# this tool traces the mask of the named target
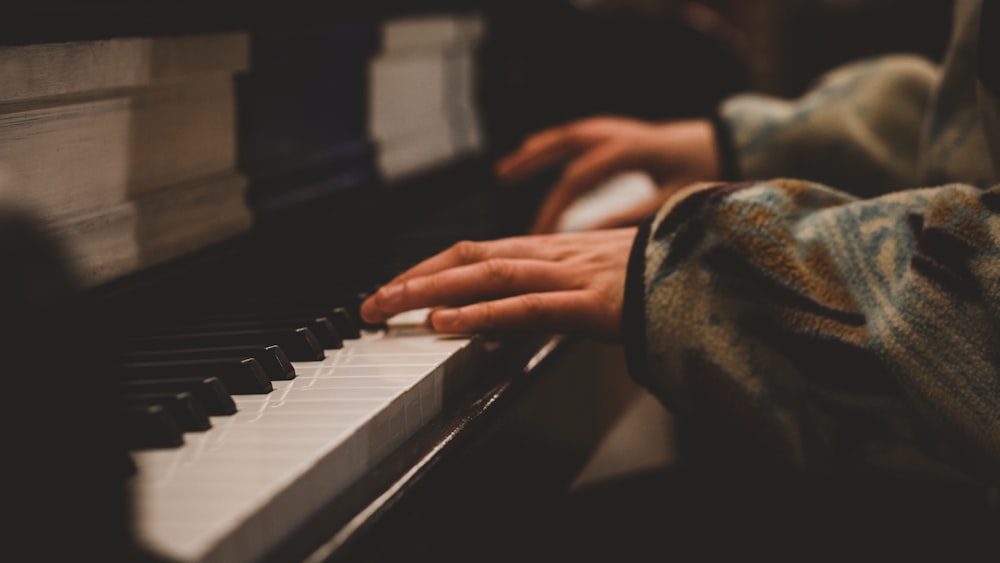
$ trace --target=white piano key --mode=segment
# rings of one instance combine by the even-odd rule
[[[424,308],[403,312],[387,319],[386,324],[390,330],[397,329],[409,329],[422,326],[430,312],[430,308]]]
[[[398,394],[398,381],[396,387],[350,386],[339,386],[326,387],[319,385],[288,386],[284,389],[275,391],[272,395],[278,395],[278,399],[285,401],[325,401],[348,400],[383,400],[388,399]]]
[[[333,378],[300,377],[293,380],[295,391],[324,390],[329,390],[333,393],[337,390],[360,389],[373,389],[397,390],[412,384],[415,381],[421,381],[420,377],[409,376],[405,377],[385,376],[345,376]]]
[[[263,425],[250,426],[235,424],[227,427],[220,427],[219,432],[210,431],[205,433],[203,440],[189,440],[185,448],[197,450],[207,449],[233,448],[254,450],[261,449],[293,448],[298,447],[314,449],[328,441],[333,437],[331,433],[336,427],[331,427],[330,432],[297,432],[289,433],[286,428],[276,425],[269,426]],[[345,420],[344,428],[350,427],[351,421],[355,421],[358,417],[351,417]]]
[[[296,400],[292,400],[282,397],[260,402],[258,408],[254,409],[243,408],[247,403],[240,403],[241,410],[233,415],[233,420],[239,421],[246,417],[253,417],[259,419],[264,419],[273,413],[330,416],[337,416],[343,414],[366,413],[375,412],[385,403],[387,399],[392,400],[393,396],[378,398],[361,398],[355,399],[339,397],[331,399],[309,398],[304,394]]]
[[[422,377],[435,368],[434,364],[409,365],[376,364],[362,365],[346,365],[328,364],[309,370],[297,375],[296,379],[301,378],[322,378],[356,376],[389,376],[400,377],[409,375],[416,379]]]
[[[624,212],[655,197],[658,191],[656,184],[647,173],[636,171],[631,171],[618,174],[607,179],[577,199],[564,210],[557,223],[556,230],[561,232],[587,230],[593,228],[603,220],[615,214]]]
[[[332,358],[335,366],[365,366],[378,365],[385,366],[399,366],[406,365],[421,366],[436,365],[448,357],[450,353],[436,352],[417,354],[346,354]]]
[[[465,347],[469,337],[460,337],[448,335],[440,335],[423,331],[419,333],[389,336],[382,332],[374,333],[366,333],[362,339],[345,342],[344,348],[338,350],[339,355],[366,354],[376,354],[381,355],[404,354],[439,353],[452,354]]]

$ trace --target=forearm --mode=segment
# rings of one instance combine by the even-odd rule
[[[1000,374],[992,351],[1000,339],[1000,290],[995,283],[1000,261],[989,249],[1000,243],[1000,226],[993,215],[1000,189],[987,193],[963,186],[897,193],[866,202],[814,183],[778,180],[751,184],[692,187],[671,200],[637,243],[642,250],[633,254],[624,311],[626,344],[633,375],[678,414],[696,422],[707,432],[776,462],[831,472],[909,471],[963,477],[1000,474]]]
[[[821,79],[815,88],[796,100],[784,100],[761,95],[746,94],[731,98],[720,106],[719,118],[732,151],[732,166],[737,172],[729,176],[747,179],[764,179],[776,177],[794,177],[840,186],[850,186],[853,194],[869,197],[891,190],[919,186],[920,141],[938,71],[930,62],[914,56],[896,55],[857,62],[832,71]]]

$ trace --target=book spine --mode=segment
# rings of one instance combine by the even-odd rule
[[[116,202],[138,197],[145,191],[236,168],[235,96],[231,79],[222,76],[200,81],[175,83],[84,100],[12,111],[9,104],[0,115],[0,146],[5,147],[0,162],[0,189],[43,215],[62,215],[88,211]]]
[[[245,201],[246,179],[241,175],[230,172],[155,191],[138,200],[118,202],[92,212],[46,218],[45,227],[62,246],[84,285],[90,287],[189,253],[247,231],[252,227],[253,218]]]
[[[378,160],[381,177],[393,182],[480,150],[482,143],[480,120],[476,112],[477,80],[474,61],[483,30],[481,19],[474,16],[442,15],[393,20],[385,24],[382,49],[372,61],[370,131],[379,148]]]
[[[0,47],[0,199],[4,204],[23,208],[40,218],[67,248],[85,284],[94,285],[223,240],[249,228],[253,220],[246,203],[246,179],[237,169],[235,74],[247,70],[250,60],[249,35],[242,32],[183,36],[161,36]]]
[[[119,38],[105,40],[34,44],[0,48],[0,103],[88,93],[95,91],[145,87],[156,84],[191,80],[214,74],[228,75],[246,69],[249,64],[249,35],[245,33],[227,33],[176,36]]]

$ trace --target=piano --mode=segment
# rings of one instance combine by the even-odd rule
[[[234,66],[232,140],[236,167],[218,186],[236,178],[249,220],[224,195],[136,201],[135,255],[107,257],[124,242],[110,236],[72,245],[113,220],[58,230],[54,241],[44,209],[1,216],[5,286],[4,352],[11,373],[32,373],[13,389],[22,400],[3,415],[9,428],[26,428],[8,451],[9,481],[21,484],[9,506],[19,520],[9,543],[47,560],[86,559],[188,563],[232,563],[430,560],[503,560],[503,538],[567,487],[614,416],[617,384],[601,372],[600,345],[552,334],[494,335],[438,335],[412,324],[366,326],[355,312],[362,298],[402,269],[462,239],[485,239],[522,232],[549,176],[521,189],[495,185],[490,160],[538,121],[515,126],[496,115],[477,125],[474,89],[483,51],[478,43],[456,60],[425,60],[448,81],[441,96],[461,97],[429,118],[448,123],[445,129],[418,119],[425,136],[412,139],[397,121],[365,119],[400,104],[434,101],[433,93],[372,90],[371,76],[409,62],[407,46],[422,25],[478,41],[492,20],[490,2],[173,2],[54,2],[6,3],[1,11],[0,75],[14,99],[1,101],[3,141],[17,149],[21,113],[54,107],[68,96],[77,104],[98,96],[58,93],[25,100],[15,98],[35,85],[24,78],[48,63],[104,80],[103,67],[83,67],[88,59],[23,58],[20,50],[79,41],[94,57],[114,39],[160,42],[160,38],[224,35],[227,48],[246,47],[248,57]],[[370,61],[385,48],[392,27],[404,53],[376,71]],[[0,158],[0,170],[44,170],[49,160],[35,155],[34,167]],[[169,143],[167,132],[132,130],[136,142]],[[22,178],[7,176],[0,188],[15,194]],[[485,82],[505,93],[499,68]],[[111,156],[98,152],[93,167],[112,167]],[[342,47],[358,58],[345,66],[335,53]],[[199,155],[192,153],[166,170],[172,173]],[[74,270],[76,251],[92,270]],[[213,62],[211,53],[197,50],[192,60]],[[237,227],[211,231],[213,218]],[[63,213],[69,204],[56,192],[55,203]],[[49,422],[38,424],[38,409],[44,409]],[[125,90],[109,82],[101,92]],[[165,69],[181,64],[168,56]]]
[[[512,375],[529,378],[557,340],[520,344],[459,335],[437,335],[411,326],[359,327],[354,310],[359,295],[383,277],[365,278],[375,266],[395,263],[388,259],[369,263],[379,244],[373,232],[362,256],[332,248],[326,256],[312,249],[303,256],[287,250],[286,243],[346,236],[315,224],[278,245],[284,251],[268,255],[263,243],[256,244],[246,263],[226,261],[227,274],[209,277],[216,287],[194,300],[188,293],[182,298],[199,304],[190,316],[176,313],[183,305],[171,304],[178,325],[191,324],[204,334],[194,348],[212,346],[211,326],[223,333],[256,326],[316,328],[305,323],[320,319],[335,327],[333,342],[317,337],[319,346],[281,345],[288,359],[282,374],[250,379],[246,394],[233,394],[234,412],[210,415],[211,428],[184,433],[180,447],[147,447],[130,452],[137,468],[131,482],[137,538],[146,546],[177,561],[254,561],[273,551],[275,560],[284,560],[302,544],[332,556],[362,527],[371,527],[381,511],[403,500],[423,475],[461,449],[516,383]],[[171,355],[132,353],[129,366]],[[252,289],[224,303],[241,280],[251,280]],[[320,525],[327,538],[317,546],[308,529]],[[317,287],[327,300],[314,301]],[[441,234],[440,245],[455,235]],[[521,368],[509,365],[520,356]],[[268,324],[257,319],[281,319]],[[406,233],[393,233],[387,242]],[[218,349],[231,346],[220,340]]]

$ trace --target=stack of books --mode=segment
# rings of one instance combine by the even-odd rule
[[[247,180],[237,167],[235,76],[249,66],[249,36],[241,32],[182,36],[134,37],[0,47],[0,205],[19,208],[37,217],[64,248],[85,285],[96,285],[120,276],[186,254],[250,229],[253,221],[245,196]]]
[[[378,169],[382,178],[389,183],[416,174],[481,150],[484,143],[477,99],[478,77],[476,72],[478,49],[486,30],[482,15],[471,13],[415,16],[384,21],[380,49],[371,64],[370,89],[370,132],[378,148]]]
[[[249,199],[257,217],[267,217],[337,192],[390,188],[411,176],[445,165],[479,151],[483,144],[477,100],[477,49],[485,30],[481,14],[433,14],[353,21],[285,32],[279,29],[259,30],[252,35],[252,67],[238,76],[240,166],[250,178]]]
[[[475,14],[441,14],[322,25],[304,29],[130,37],[0,47],[0,205],[22,208],[39,218],[63,245],[85,285],[95,286],[193,252],[249,231],[264,215],[276,209],[291,208],[340,190],[391,186],[408,177],[443,166],[479,151],[483,144],[477,100],[477,49],[485,31],[482,16]]]

